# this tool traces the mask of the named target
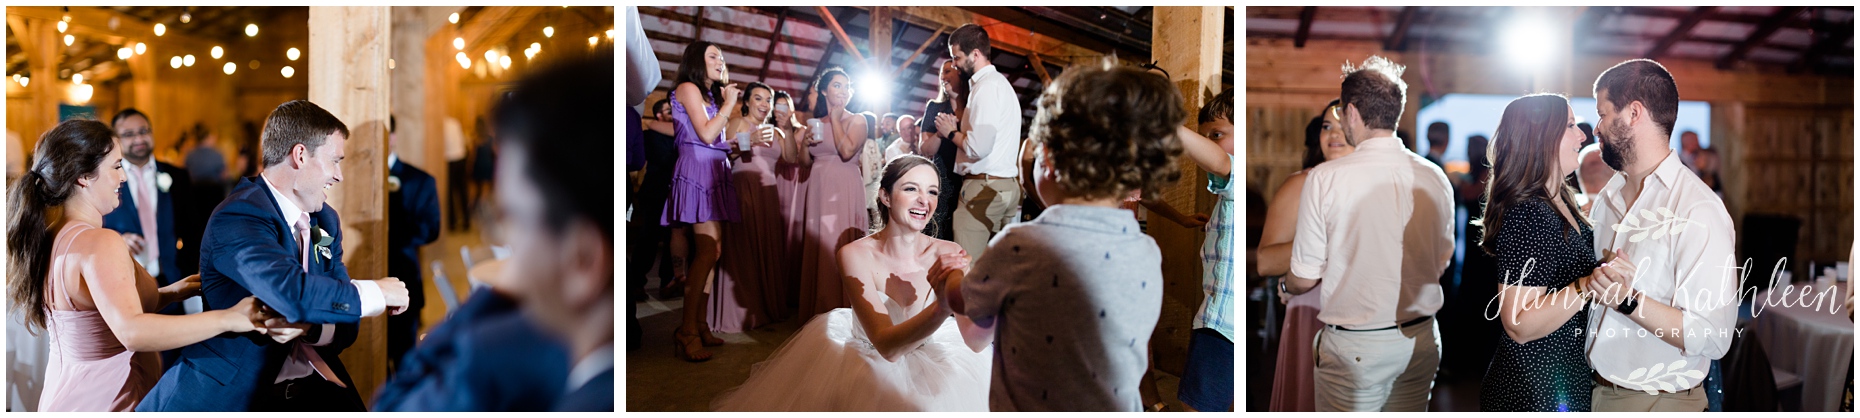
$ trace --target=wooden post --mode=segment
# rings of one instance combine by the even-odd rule
[[[894,28],[893,9],[889,7],[877,6],[869,9],[869,29],[868,40],[870,44],[870,50],[873,54],[871,68],[878,69],[888,68],[892,59],[893,37]]]
[[[331,189],[329,204],[341,214],[343,223],[345,262],[352,279],[372,279],[385,277],[387,240],[386,207],[387,149],[385,145],[389,108],[390,78],[387,65],[390,50],[391,14],[387,6],[329,6],[310,8],[309,29],[309,99],[330,112],[347,124],[352,134],[346,142],[343,181]],[[342,353],[341,358],[363,399],[370,404],[376,390],[386,379],[385,315],[363,319],[357,341]]]
[[[1157,7],[1154,12],[1152,56],[1159,60],[1158,65],[1167,70],[1186,101],[1184,108],[1190,118],[1182,122],[1191,123],[1205,100],[1219,93],[1221,86],[1225,24],[1224,7]],[[1156,367],[1179,374],[1185,366],[1188,338],[1192,330],[1188,327],[1202,302],[1202,274],[1199,256],[1203,233],[1200,229],[1185,228],[1152,215],[1147,228],[1162,249],[1165,297],[1162,317],[1152,339]],[[1205,192],[1205,174],[1191,159],[1184,156],[1177,161],[1183,174],[1177,183],[1163,190],[1161,200],[1185,214],[1204,213],[1212,209],[1214,196]]]

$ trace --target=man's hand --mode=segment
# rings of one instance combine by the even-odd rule
[[[132,256],[134,255],[138,255],[144,252],[146,240],[140,235],[135,233],[125,233],[121,235],[127,245]]]
[[[312,324],[304,324],[292,323],[285,321],[282,317],[267,319],[263,324],[266,331],[266,335],[270,337],[277,343],[283,344],[305,334]]]
[[[1616,252],[1605,252],[1604,258],[1608,260],[1596,268],[1592,276],[1591,286],[1599,294],[1598,301],[1612,309],[1618,307],[1628,296],[1632,295],[1632,284],[1637,268],[1630,260],[1630,256],[1624,253]]]
[[[959,123],[959,119],[954,115],[947,113],[940,113],[936,118],[935,122],[940,136],[947,136],[957,131]]]
[[[386,300],[386,305],[389,309],[390,315],[397,315],[405,311],[410,304],[409,291],[406,285],[397,278],[393,277],[388,277],[375,281]]]

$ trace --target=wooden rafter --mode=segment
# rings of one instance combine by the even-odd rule
[[[1150,51],[1137,49],[1127,44],[1103,42],[1097,37],[1067,26],[1053,22],[1048,19],[1014,7],[996,6],[964,6],[963,10],[1005,22],[1011,22],[1034,33],[1038,33],[1056,39],[1060,39],[1078,46],[1105,54],[1114,53],[1137,60],[1147,59],[1150,55]]]
[[[940,27],[931,35],[895,70],[891,73],[895,76],[902,73],[906,68],[911,66],[922,53],[931,45],[935,43],[938,39],[947,29],[947,27]]]
[[[1294,41],[1295,48],[1303,48],[1309,37],[1312,24],[1317,10],[1317,6],[1305,6],[1300,13],[1299,22]]]
[[[1716,10],[1716,6],[1699,6],[1680,20],[1672,31],[1660,38],[1643,56],[1648,59],[1657,59],[1662,56],[1674,45],[1681,40],[1688,38],[1693,28],[1704,19],[1707,15]]]
[[[1854,26],[1850,24],[1825,24],[1823,29],[1817,34],[1826,34],[1814,41],[1811,47],[1807,50],[1794,62],[1790,65],[1788,72],[1800,72],[1807,69],[1822,67],[1822,57],[1832,53],[1853,38]]]
[[[763,56],[763,62],[757,74],[758,80],[766,80],[767,72],[771,62],[774,61],[774,54],[776,47],[781,41],[782,33],[788,20],[789,9],[783,8],[780,15],[777,19],[777,24],[774,29],[770,38],[769,44]]]
[[[1408,42],[1410,30],[1418,14],[1420,6],[1408,6],[1403,8],[1397,18],[1395,26],[1384,43],[1384,49],[1392,51],[1402,51],[1406,49]]]
[[[1716,63],[1716,67],[1720,69],[1728,69],[1736,62],[1743,59],[1752,49],[1766,42],[1768,38],[1806,8],[1801,6],[1786,6],[1778,8],[1777,12],[1768,17],[1754,30],[1749,38],[1736,46]]]
[[[858,62],[866,62],[866,57],[857,49],[856,45],[840,24],[837,18],[824,6],[815,6],[828,26],[836,36],[840,42],[842,47],[854,56]]]

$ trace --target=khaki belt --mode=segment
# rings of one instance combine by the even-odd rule
[[[1644,392],[1644,390],[1626,387],[1615,384],[1601,376],[1596,372],[1592,372],[1591,376],[1597,386],[1637,392]],[[1656,392],[1673,394],[1682,393],[1701,387],[1703,382],[1701,381],[1699,384],[1688,388],[1676,391],[1656,390]]]

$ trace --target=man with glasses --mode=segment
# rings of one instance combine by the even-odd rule
[[[117,145],[123,156],[123,169],[127,180],[118,196],[121,201],[114,211],[104,216],[104,227],[121,233],[135,260],[163,287],[196,273],[192,271],[183,271],[177,263],[177,255],[183,247],[194,246],[195,242],[184,242],[177,236],[176,211],[187,204],[190,177],[186,170],[153,159],[153,135],[149,119],[145,114],[133,108],[124,108],[111,119]],[[174,315],[202,312],[200,298],[195,296],[182,304],[166,306],[160,313]],[[177,350],[162,352],[165,367],[173,364]]]

